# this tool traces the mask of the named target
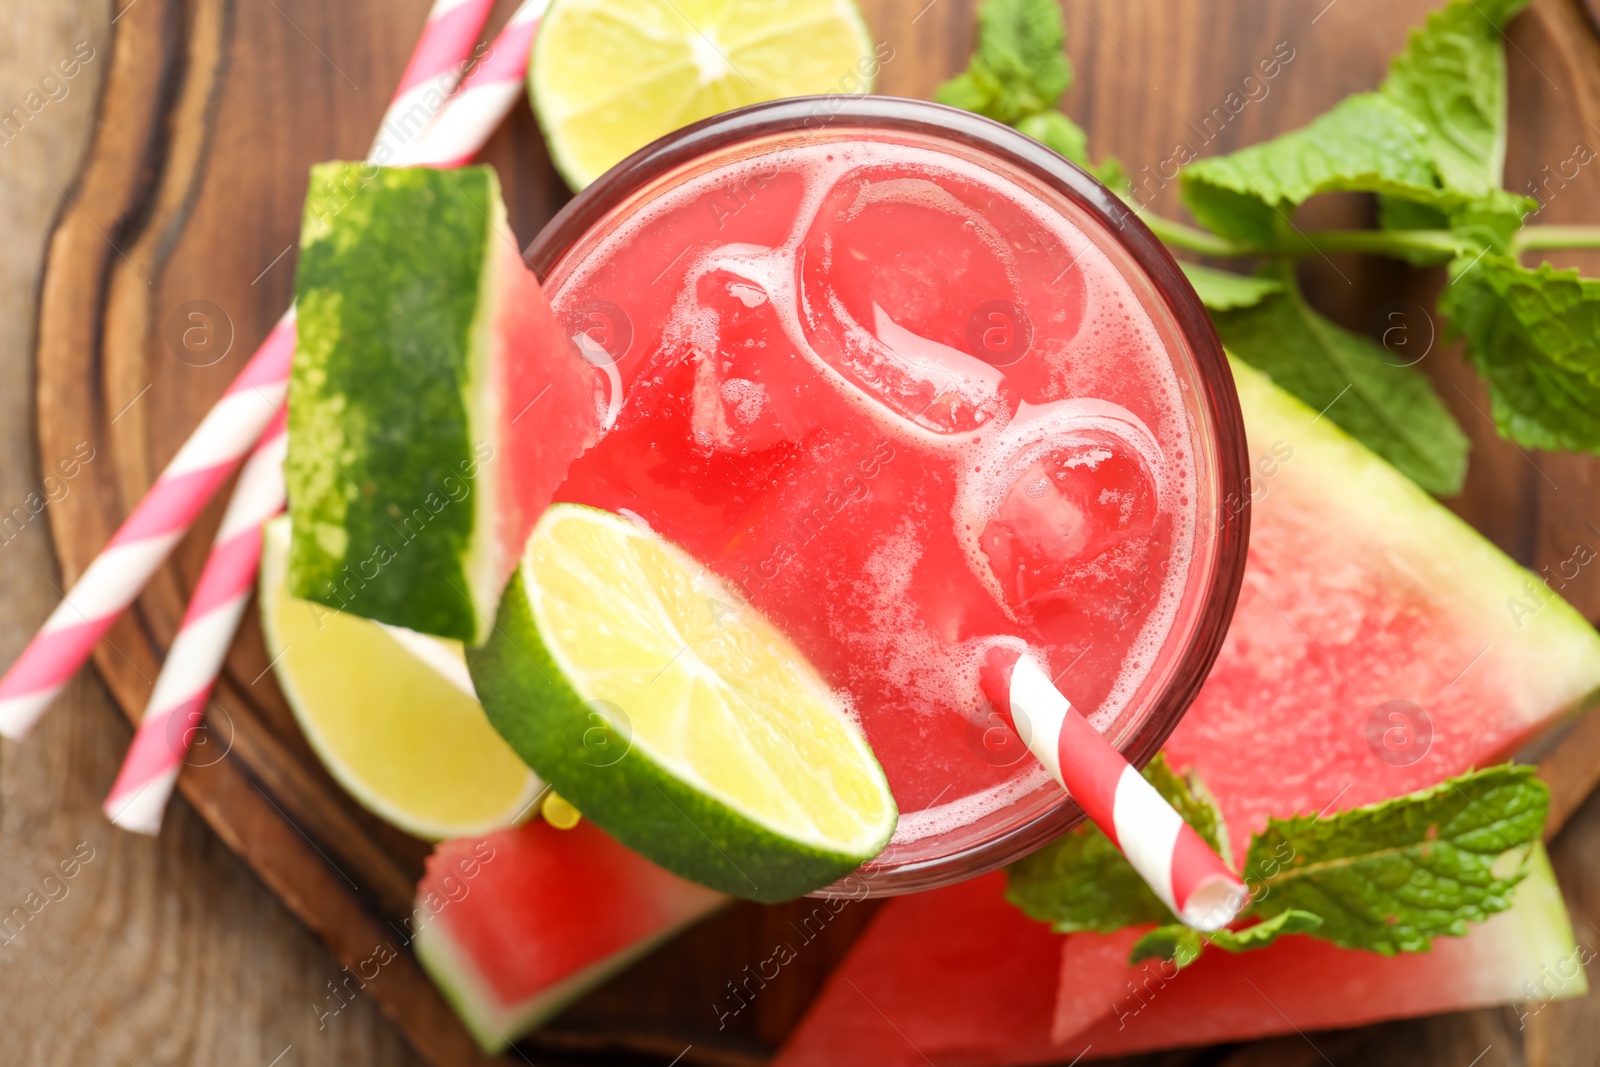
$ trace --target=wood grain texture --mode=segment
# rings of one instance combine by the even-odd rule
[[[312,1005],[340,970],[332,955],[185,803],[174,804],[164,835],[153,842],[111,830],[98,811],[130,736],[125,720],[94,673],[85,671],[27,745],[4,745],[0,759],[0,911],[45,902],[18,932],[13,925],[0,940],[0,1061],[9,1065],[148,1065],[185,1063],[296,1064],[406,1065],[421,1062],[368,998],[319,1027]],[[112,43],[109,3],[40,1],[8,6],[0,48],[0,100],[16,105],[81,44],[92,56],[18,134],[0,146],[0,213],[6,238],[0,257],[0,501],[8,518],[35,493],[54,501],[22,527],[8,525],[0,536],[0,581],[8,608],[0,620],[0,655],[10,661],[53,604],[62,580],[48,536],[63,523],[66,500],[111,492],[113,454],[94,436],[95,457],[78,477],[51,489],[39,477],[64,455],[37,451],[32,340],[47,236],[59,221],[49,250],[60,257],[116,256],[127,221],[79,215],[86,190],[110,198],[140,184],[140,169],[79,171],[97,110],[131,127],[149,114],[150,97],[98,101],[99,87],[113,66],[129,77],[141,48],[163,53],[177,37],[172,24],[145,25]],[[76,855],[92,857],[69,880],[57,865]],[[93,343],[97,319],[83,322],[85,343]]]
[[[0,549],[12,609],[0,624],[0,654],[13,655],[52,604],[57,586],[76,577],[288,303],[306,170],[313,161],[361,156],[420,23],[427,1],[141,0],[117,8],[34,1],[20,38],[0,42],[0,89],[18,98],[74,39],[91,38],[100,58],[1,155],[12,240],[0,260],[7,279],[0,502],[23,499],[53,462],[88,440],[97,457],[40,518]],[[26,745],[0,748],[0,903],[25,897],[82,840],[96,856],[5,953],[0,1063],[264,1063],[340,1063],[415,1063],[396,1033],[437,1064],[483,1062],[406,954],[334,1016],[326,986],[383,942],[396,943],[426,847],[377,822],[344,796],[313,759],[274,686],[254,616],[248,618],[180,789],[227,849],[179,802],[156,843],[111,833],[96,811],[128,735],[94,680],[80,680]],[[1070,53],[1079,75],[1065,106],[1088,127],[1095,155],[1118,155],[1162,211],[1178,210],[1162,165],[1184,141],[1203,154],[1229,150],[1304,122],[1349,92],[1370,87],[1434,0],[1338,0],[1328,7],[1257,0],[1065,0]],[[756,1064],[785,1036],[875,907],[851,906],[723,1030],[713,1007],[742,968],[764,959],[810,905],[770,907],[741,905],[714,917],[577,1004],[522,1049],[533,1063],[666,1063],[689,1048],[681,1063]],[[1509,31],[1514,119],[1507,185],[1535,187],[1547,203],[1540,222],[1596,221],[1597,167],[1555,186],[1545,172],[1600,135],[1600,51],[1581,0],[1539,0]],[[1600,464],[1592,458],[1529,456],[1494,435],[1480,386],[1451,346],[1436,344],[1424,363],[1475,442],[1468,490],[1451,505],[1522,562],[1557,568],[1583,539],[1600,549]],[[1578,1062],[1567,1053],[1600,1047],[1600,1006],[1590,999],[1528,1014],[1491,1011],[1271,1042],[1204,1056],[1228,1064],[1341,1062],[1469,1064]],[[129,716],[141,710],[221,512],[215,507],[97,654],[99,674]],[[970,53],[974,0],[863,0],[873,36],[894,46],[879,91],[926,98]],[[1600,859],[1600,804],[1579,805],[1600,769],[1600,729],[1584,722],[1561,750],[1557,811],[1577,814],[1553,848],[1581,935],[1600,912],[1586,877]],[[1346,325],[1367,330],[1374,311],[1400,299],[1428,309],[1441,279],[1352,256],[1306,263],[1313,299]],[[567,198],[525,109],[498,134],[484,155],[501,173],[514,230],[525,243]],[[166,342],[168,316],[202,300],[233,346],[211,366]],[[1222,125],[1205,119],[1280,44],[1294,53],[1264,95]],[[1331,198],[1305,208],[1308,225],[1360,220],[1371,207],[1357,198]],[[1590,618],[1600,615],[1600,569],[1584,569],[1561,588]],[[54,212],[47,266],[36,291],[43,238]],[[99,79],[106,79],[91,140],[86,135]],[[333,951],[326,956],[289,916],[292,912]],[[48,521],[61,569],[57,578],[43,534]],[[1188,1052],[1140,1062],[1194,1062]],[[37,290],[38,334],[27,337]]]

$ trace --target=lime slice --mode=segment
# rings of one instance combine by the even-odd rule
[[[264,633],[278,681],[306,737],[333,778],[370,811],[407,832],[428,839],[475,835],[509,825],[531,811],[542,784],[490,726],[479,703],[460,686],[461,645],[407,632],[402,638],[389,627],[288,596],[286,582],[290,521],[282,517],[266,527],[260,589]],[[430,657],[420,657],[407,646],[422,640],[434,645]]]
[[[529,91],[556,166],[574,189],[582,188],[630,153],[677,128],[730,109],[784,97],[870,91],[879,64],[866,25],[852,0],[554,0],[540,27],[531,62]]]
[[[585,817],[648,858],[683,876],[735,895],[766,901],[784,900],[828,884],[877,854],[890,838],[898,815],[884,775],[858,726],[792,643],[706,569],[655,534],[610,513],[571,504],[556,504],[541,517],[502,601],[494,633],[483,647],[466,652],[472,676],[490,719],[522,757]]]

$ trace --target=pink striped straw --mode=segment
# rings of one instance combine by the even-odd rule
[[[133,601],[283,405],[295,342],[293,307],[272,329],[233,383],[176,454],[98,556],[91,563],[0,681],[0,735],[19,740],[26,734],[87,659],[98,641]],[[444,93],[453,88],[494,0],[436,0],[374,145],[372,155],[389,154],[385,138],[434,84]]]
[[[124,828],[153,835],[157,833],[180,768],[203,714],[248,601],[262,550],[262,525],[284,508],[283,464],[287,443],[287,412],[282,408],[244,466],[202,572],[118,776],[102,808],[113,823]]]
[[[406,140],[424,132],[431,124],[440,107],[431,94],[436,93],[441,102],[456,90],[493,7],[495,0],[435,0],[421,34],[380,125],[370,158],[377,156],[386,134]],[[414,129],[408,119],[418,119]]]
[[[1201,931],[1219,930],[1234,921],[1249,896],[1239,877],[1097,729],[1073,709],[1032,655],[1006,643],[989,647],[979,678],[984,694],[1054,779],[1064,787],[1093,823],[1118,847],[1154,892],[1187,925]]]
[[[422,136],[400,150],[394,165],[422,165],[447,169],[468,164],[525,91],[525,81],[534,38],[549,0],[528,0],[518,8],[466,78],[448,106],[449,122],[435,122]]]
[[[245,467],[181,628],[176,636],[124,764],[102,809],[115,825],[138,832],[156,834],[186,754],[253,589],[260,561],[261,527],[285,507],[282,461],[286,448],[286,423],[282,412]],[[548,0],[534,0],[520,8],[436,122],[434,128],[474,126],[472,137],[453,136],[449,142],[451,152],[467,150],[466,159],[487,140],[519,97],[537,18]],[[484,96],[469,97],[478,81],[484,93],[497,89],[498,113],[480,105]],[[437,163],[438,157],[423,153],[417,162],[450,167],[465,160],[458,154]],[[511,54],[522,56],[522,68],[502,63],[491,68],[490,58]],[[510,83],[515,89],[506,93],[500,83]],[[530,19],[524,16],[531,9],[537,13]]]

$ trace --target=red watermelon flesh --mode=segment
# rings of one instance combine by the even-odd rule
[[[890,901],[874,918],[771,1067],[914,1067],[933,1061],[941,1067],[1050,1061],[1061,1056],[1050,1035],[1061,946],[1068,939],[1031,920],[1003,899],[1004,872],[995,872],[953,886]]]
[[[1426,494],[1254,370],[1234,364],[1252,455],[1253,530],[1244,593],[1218,665],[1166,749],[1174,765],[1195,768],[1220,802],[1238,857],[1267,817],[1353,807],[1412,791],[1468,769],[1496,762],[1600,686],[1600,639],[1583,619]],[[1235,959],[1213,951],[1167,987],[1187,992],[1154,1000],[1134,1038],[1117,1029],[1119,1000],[1150,982],[1159,965],[1125,963],[1135,932],[1057,938],[1059,972],[1012,948],[988,963],[981,984],[942,964],[931,940],[940,929],[977,952],[1005,909],[997,880],[925,895],[916,936],[903,935],[900,912],[918,907],[913,897],[886,905],[778,1058],[782,1067],[832,1062],[1010,1064],[1071,1060],[1093,1038],[1096,1051],[1186,1045],[1288,1031],[1290,1027],[1241,977],[1308,1008],[1302,1028],[1343,1026],[1524,998],[1530,981],[1542,997],[1574,994],[1582,984],[1549,984],[1572,957],[1571,925],[1546,873],[1529,876],[1513,909],[1460,939],[1440,938],[1431,953],[1388,958],[1298,937]],[[1052,1024],[1028,1017],[1007,1028],[988,1024],[994,1002],[1045,986],[1059,989]],[[901,1008],[891,1028],[865,1014],[849,985],[897,988]],[[1011,931],[1014,943],[1038,946],[1054,938],[1043,925]],[[834,1034],[847,1034],[882,1058],[855,1057]],[[1412,706],[1426,711],[1432,738],[1424,744]],[[1190,1017],[1216,1017],[1217,1023],[1200,1028]]]
[[[1246,422],[1254,497],[1248,562],[1240,601],[1220,656],[1198,698],[1164,748],[1172,765],[1195,770],[1220,802],[1238,856],[1268,817],[1347,809],[1415,791],[1458,773],[1502,761],[1556,716],[1575,708],[1600,686],[1600,636],[1577,612],[1409,480],[1252,368],[1235,362],[1233,369]]]
[[[483,1049],[494,1053],[685,926],[720,906],[728,898],[672,875],[620,845],[586,821],[564,832],[537,818],[521,826],[475,839],[459,839],[441,844],[431,856],[417,894],[415,948],[419,959]]]

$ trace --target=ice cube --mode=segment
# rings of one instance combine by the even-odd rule
[[[1031,623],[1063,611],[1117,618],[1140,606],[1136,594],[1146,584],[1139,580],[1156,555],[1163,529],[1159,446],[1135,416],[1115,404],[1070,399],[1035,408],[1025,405],[983,460],[973,466],[957,512],[958,529],[976,550],[968,555],[1011,616]]]
[[[693,439],[702,447],[744,456],[801,440],[813,427],[805,401],[806,391],[817,386],[816,373],[796,351],[762,282],[714,264],[692,282],[682,300],[692,300],[695,328],[679,341],[684,348],[673,357],[693,363],[694,383],[687,396]]]
[[[1022,356],[1033,334],[1018,288],[1016,253],[978,208],[963,198],[964,182],[944,174],[938,182],[909,173],[902,167],[860,167],[844,175],[825,195],[802,243],[798,259],[801,327],[811,348],[849,382],[903,418],[941,434],[970,433],[1010,407],[1002,366]],[[999,352],[986,347],[985,338],[1004,341]]]

